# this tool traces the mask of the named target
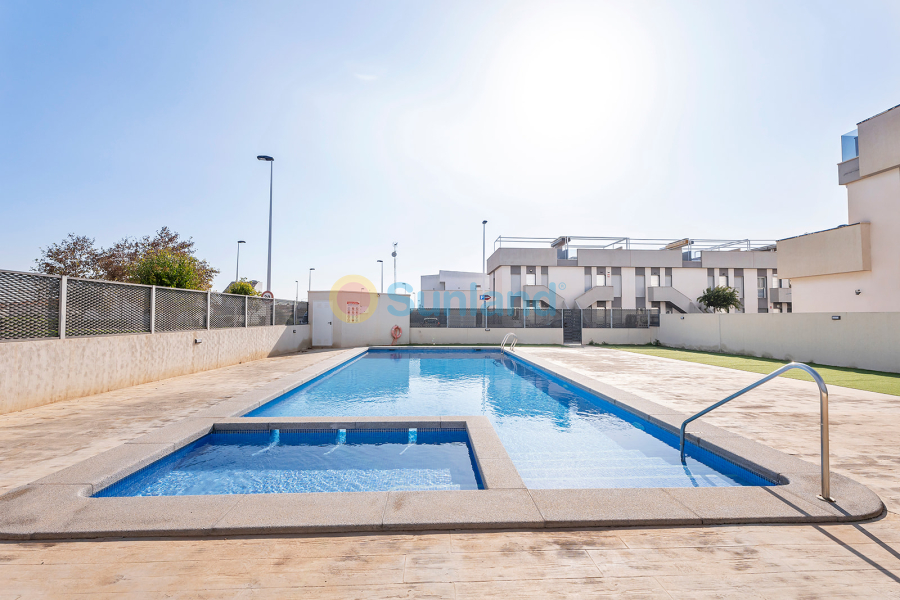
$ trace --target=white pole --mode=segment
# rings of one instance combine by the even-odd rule
[[[268,252],[267,277],[267,292],[272,290],[271,270],[272,262],[272,231],[273,209],[272,191],[273,179],[273,165],[274,161],[270,161],[270,204],[269,219]]]

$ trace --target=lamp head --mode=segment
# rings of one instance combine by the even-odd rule
[[[236,243],[240,244],[247,243],[243,240],[238,240],[238,242]]]
[[[271,162],[274,161],[274,157],[264,155],[260,155],[256,157],[258,160],[263,161]]]
[[[482,223],[484,225],[488,222],[487,220],[483,220]]]
[[[379,263],[383,263],[383,260],[379,259],[375,262]]]

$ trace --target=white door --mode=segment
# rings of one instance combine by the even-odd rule
[[[312,345],[322,347],[322,346],[329,347],[333,345],[333,314],[329,302],[313,302],[313,309],[312,336]]]

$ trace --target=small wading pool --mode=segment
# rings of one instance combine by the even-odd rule
[[[470,447],[466,431],[461,429],[342,429],[338,430],[262,430],[213,432],[100,491],[94,497],[159,496],[417,490],[475,490],[483,487]]]
[[[489,419],[527,487],[533,489],[766,486],[773,483],[693,444],[688,444],[686,465],[680,461],[677,436],[523,361],[494,350],[422,349],[372,349],[249,413],[247,417],[331,417],[484,415]]]

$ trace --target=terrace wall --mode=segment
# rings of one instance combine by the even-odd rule
[[[900,313],[834,313],[709,314],[660,314],[660,326],[655,333],[663,346],[728,353],[890,372],[900,372]]]
[[[0,414],[104,392],[172,377],[189,374],[298,351],[310,347],[310,325],[271,326],[158,333],[0,342]]]

